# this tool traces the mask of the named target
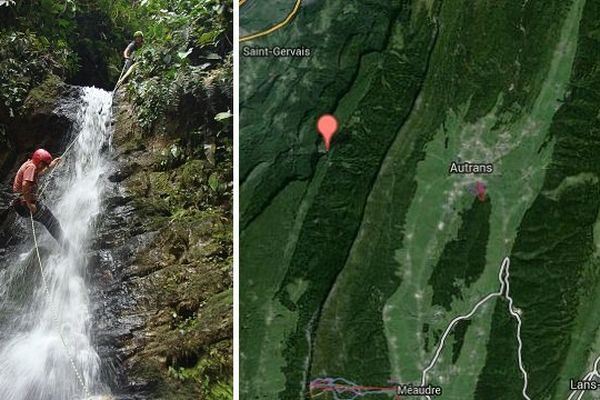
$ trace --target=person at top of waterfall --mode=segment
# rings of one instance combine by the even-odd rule
[[[61,157],[53,159],[52,155],[45,149],[38,149],[33,153],[31,158],[22,164],[17,173],[13,182],[13,192],[19,196],[12,203],[14,209],[19,216],[26,218],[32,216],[34,220],[43,224],[51,235],[64,247],[68,247],[60,224],[54,215],[45,205],[41,203],[37,197],[37,182],[39,177],[45,174],[61,162]]]
[[[144,34],[140,31],[136,31],[133,36],[134,38],[126,48],[123,53],[125,60],[125,65],[123,75],[127,72],[131,66],[133,62],[132,56],[134,52],[142,47],[144,42]]]

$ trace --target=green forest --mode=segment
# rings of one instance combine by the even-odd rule
[[[220,64],[231,64],[231,55],[233,35],[232,22],[233,5],[231,0],[179,1],[145,0],[137,1],[115,0],[84,1],[68,0],[52,0],[26,1],[0,0],[0,65],[2,112],[17,113],[30,90],[52,73],[71,84],[96,86],[112,90],[123,67],[122,52],[131,39],[134,31],[144,31],[146,45],[141,55],[142,67],[137,81],[154,78],[156,87],[138,88],[152,93],[154,103],[144,105],[159,107],[159,92],[168,91],[177,79],[187,75],[193,82],[200,72]]]

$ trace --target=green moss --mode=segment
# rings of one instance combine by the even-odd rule
[[[33,113],[40,112],[40,110],[46,110],[49,112],[53,111],[60,97],[61,93],[65,88],[64,82],[57,75],[50,74],[43,82],[43,83],[30,91],[28,96],[24,103],[23,110],[26,113]]]
[[[209,347],[206,352],[197,362],[193,367],[187,368],[177,368],[169,367],[169,376],[180,381],[185,382],[191,381],[199,385],[202,393],[207,400],[224,400],[233,398],[233,381],[231,377],[231,367],[232,363],[231,350],[231,341],[223,341]]]
[[[197,225],[199,221],[208,221],[212,224],[210,233],[220,241],[231,235],[225,233],[232,230],[225,224],[229,218],[224,219],[224,210],[216,204],[222,202],[229,203],[231,196],[230,186],[226,184],[228,172],[231,168],[230,164],[225,170],[219,166],[215,167],[206,160],[191,159],[173,170],[148,172],[141,171],[131,176],[127,182],[128,190],[132,193],[136,206],[152,216],[168,216],[170,222],[181,222],[185,225]],[[211,179],[217,181],[216,188],[211,187]],[[161,165],[162,161],[157,159],[157,164]],[[160,222],[165,222],[161,217]],[[201,223],[199,227],[206,225]]]
[[[179,185],[183,188],[186,187],[188,188],[193,187],[203,182],[206,182],[207,177],[206,173],[205,162],[198,160],[191,160],[185,164],[181,168]]]
[[[21,107],[30,90],[40,84],[48,76],[55,73],[64,78],[73,65],[73,53],[60,42],[50,42],[46,37],[30,31],[22,32],[16,32],[10,29],[6,30],[0,28],[0,74],[3,78],[0,83],[0,118],[5,113],[12,118],[22,113]]]

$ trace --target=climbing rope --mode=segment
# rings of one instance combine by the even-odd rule
[[[112,93],[113,97],[121,82],[121,80],[127,71],[127,70],[131,68],[131,65],[129,68],[125,68],[127,67],[127,63],[126,62],[122,69],[121,73],[113,90]]]
[[[51,181],[51,177],[53,176],[54,172],[60,165],[60,164],[56,167],[51,170],[45,180],[46,181],[44,185],[39,192],[39,197],[41,197]],[[61,159],[71,150],[81,134],[84,132],[82,131],[73,139],[65,149],[61,155],[60,157]],[[61,163],[62,165],[62,160]]]
[[[44,289],[47,296],[52,315],[57,328],[57,332],[64,347],[71,366],[85,394],[86,398],[92,398],[89,390],[83,379],[82,375],[75,364],[74,359],[61,331],[59,324],[58,314],[54,306],[44,272],[40,255],[36,231],[32,212],[30,211],[30,218],[36,254],[41,275]]]

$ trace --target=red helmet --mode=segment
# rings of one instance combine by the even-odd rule
[[[33,153],[32,157],[32,161],[34,165],[38,166],[40,162],[43,162],[49,165],[52,161],[53,160],[52,156],[47,150],[43,149],[38,149]]]

